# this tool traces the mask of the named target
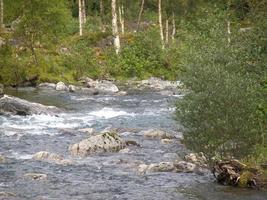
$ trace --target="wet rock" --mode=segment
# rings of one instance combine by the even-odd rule
[[[43,114],[48,115],[53,115],[53,116],[57,115],[60,111],[59,109],[53,106],[45,106],[41,104],[37,103],[30,102],[19,98],[6,95],[5,95],[1,98],[0,99],[0,115],[3,114],[22,115],[24,115],[23,116],[36,114],[37,115]]]
[[[176,169],[176,173],[177,172],[192,173],[197,171],[198,169],[197,165],[196,164],[184,161],[177,161],[179,162],[175,162],[174,165]]]
[[[38,88],[51,89],[56,89],[56,84],[54,83],[40,83],[38,86]]]
[[[88,139],[83,140],[80,142],[70,146],[69,150],[70,150],[71,155],[83,157],[91,155],[96,153],[109,152],[116,152],[122,149],[126,146],[125,141],[115,133],[105,133],[98,135],[89,137]]]
[[[185,156],[185,160],[188,162],[190,162],[202,167],[208,167],[207,164],[207,159],[203,153],[201,152],[199,153],[191,153]]]
[[[128,140],[124,143],[128,146],[136,146],[140,147],[141,145],[137,142],[133,140]]]
[[[177,172],[186,173],[191,173],[198,172],[199,170],[199,168],[195,164],[183,161],[178,161],[174,162],[163,162],[150,164],[146,165],[147,164],[142,164],[138,166],[138,172],[142,173],[161,172],[172,172],[179,173]]]
[[[2,84],[0,84],[0,98],[4,96],[4,85]]]
[[[161,142],[163,144],[170,144],[174,142],[174,140],[170,139],[162,139]]]
[[[34,160],[43,161],[54,163],[62,165],[65,165],[72,164],[72,162],[70,160],[62,158],[64,157],[62,156],[57,154],[44,151],[41,151],[33,155],[33,158]]]
[[[123,96],[127,95],[127,92],[126,91],[119,91],[115,94],[119,96]]]
[[[0,197],[1,199],[4,198],[16,197],[16,194],[12,192],[7,192],[1,191],[0,193]]]
[[[69,85],[69,90],[68,88],[69,92],[75,92],[76,90],[76,86],[72,85]]]
[[[89,95],[98,95],[99,93],[99,91],[93,88],[88,88],[82,87],[76,90],[76,92],[78,92],[82,94]]]
[[[92,82],[94,82],[94,80],[88,77],[82,77],[78,80],[82,83],[85,84]]]
[[[119,153],[129,153],[130,151],[130,149],[129,148],[125,148],[121,150],[120,149]]]
[[[100,91],[100,92],[109,93],[114,93],[119,92],[119,90],[117,86],[116,85],[109,81],[103,81],[97,84],[95,84],[94,88]]]
[[[68,91],[69,90],[67,86],[66,87],[65,83],[61,82],[59,82],[56,84],[56,88],[54,88],[58,91]]]
[[[6,163],[6,158],[4,156],[0,155],[0,164],[2,164]]]
[[[175,167],[173,162],[161,162],[159,163],[155,163],[147,165],[146,164],[142,164],[138,166],[138,172],[143,174],[143,173],[160,172],[176,172],[176,167]]]
[[[162,130],[154,129],[151,129],[144,131],[143,134],[145,137],[153,138],[162,139],[170,139],[175,138],[175,137],[169,134]]]
[[[28,173],[23,176],[26,178],[32,180],[39,180],[37,181],[42,180],[46,180],[47,179],[47,175],[46,174],[36,173]]]

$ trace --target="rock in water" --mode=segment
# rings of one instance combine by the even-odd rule
[[[67,91],[70,89],[64,84],[66,83],[60,82],[59,81],[56,85],[56,88],[54,88],[58,91]]]
[[[143,132],[144,136],[149,138],[166,139],[171,139],[175,138],[175,137],[169,134],[162,130],[154,129],[151,129],[147,130]]]
[[[0,115],[3,114],[23,115],[23,116],[36,114],[38,115],[42,114],[49,115],[57,115],[60,111],[59,109],[53,106],[45,106],[41,104],[37,103],[30,102],[19,98],[6,95],[5,95],[1,98],[0,99]]]
[[[138,170],[140,173],[144,173],[149,172],[147,173],[156,172],[175,172],[190,173],[197,172],[198,169],[196,165],[192,163],[190,163],[183,161],[180,161],[176,162],[164,162],[149,164],[150,165],[143,164],[139,165]]]
[[[228,161],[222,161],[216,162],[214,166],[212,171],[214,175],[218,182],[224,185],[238,186],[245,187],[256,187],[256,188],[267,185],[267,181],[266,179],[259,168],[253,168],[246,165],[237,160],[230,160]]]
[[[51,89],[55,89],[56,88],[56,84],[54,83],[42,83],[38,85],[38,88],[42,88],[49,89],[47,88]]]
[[[69,160],[63,158],[63,156],[57,154],[44,151],[41,151],[33,155],[33,159],[41,161],[44,161],[58,164],[63,165],[71,164],[72,162]]]
[[[202,167],[206,167],[206,168],[208,167],[207,163],[208,163],[207,159],[203,153],[201,152],[199,153],[191,153],[185,156],[185,160],[188,162],[190,162]]]
[[[4,156],[0,155],[0,164],[2,164],[6,163],[6,158]]]
[[[122,149],[126,146],[125,141],[115,133],[105,133],[98,135],[89,137],[88,139],[83,140],[80,142],[73,145],[71,145],[69,149],[72,155],[77,156],[83,157],[88,156],[92,154],[106,152],[116,152]]]
[[[94,88],[100,91],[100,92],[113,93],[119,92],[119,90],[117,86],[111,82],[109,81],[103,81],[101,82],[97,84],[96,83]]]
[[[34,173],[28,173],[24,175],[24,177],[32,180],[46,180],[47,179],[47,175],[46,174]]]
[[[69,85],[69,91],[71,92],[75,92],[76,90],[76,86],[72,85]]]

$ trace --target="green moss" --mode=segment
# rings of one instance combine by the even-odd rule
[[[248,171],[244,171],[240,176],[240,178],[238,184],[239,187],[247,187],[249,182],[255,177],[255,174],[251,173],[253,172]]]

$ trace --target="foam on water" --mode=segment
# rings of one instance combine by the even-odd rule
[[[134,116],[137,114],[133,113],[128,113],[124,111],[120,110],[116,110],[112,108],[104,107],[103,109],[96,111],[90,112],[89,115],[95,116],[95,117],[108,119],[113,118],[120,116]]]
[[[16,152],[15,151],[11,151],[11,153],[10,157],[13,158],[20,160],[27,160],[32,159],[33,155],[29,154],[25,154]]]

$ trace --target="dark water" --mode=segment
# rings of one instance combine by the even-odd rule
[[[195,174],[177,173],[156,173],[141,175],[136,171],[138,164],[143,163],[149,164],[154,162],[171,161],[177,157],[174,153],[181,157],[185,154],[186,150],[184,146],[178,142],[173,144],[163,144],[158,140],[150,140],[143,137],[142,132],[134,133],[123,133],[122,137],[138,141],[142,147],[129,147],[130,151],[126,153],[109,153],[93,156],[83,159],[72,158],[68,151],[68,146],[85,138],[86,134],[76,133],[72,130],[91,127],[99,131],[108,127],[144,129],[159,128],[172,132],[180,128],[173,119],[174,104],[181,96],[171,97],[152,92],[133,93],[126,96],[88,96],[44,90],[27,89],[17,91],[9,91],[10,94],[47,105],[55,105],[65,110],[57,117],[46,116],[6,117],[0,117],[0,153],[8,158],[8,164],[0,164],[0,191],[13,192],[16,196],[9,199],[51,199],[74,200],[86,199],[99,200],[156,200],[173,200],[225,200],[229,199],[238,200],[267,200],[267,191],[248,190],[225,187],[216,184],[210,174],[203,176]],[[64,155],[68,159],[74,160],[76,164],[65,166],[31,160],[32,154],[43,150]],[[48,179],[44,181],[32,181],[24,178],[23,174],[32,172],[48,174]]]

